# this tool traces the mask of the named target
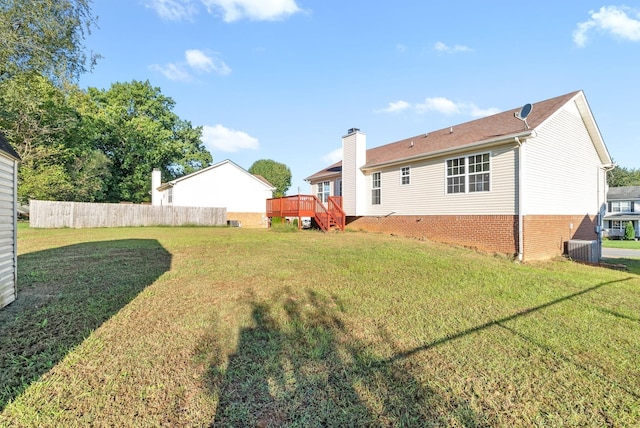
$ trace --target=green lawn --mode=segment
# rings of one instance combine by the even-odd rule
[[[631,263],[628,272],[563,261],[522,265],[504,258],[433,243],[378,234],[260,231],[236,228],[157,228],[36,230],[22,227],[19,232],[19,299],[0,313],[0,426],[462,426],[639,426],[640,420],[640,265]]]
[[[633,249],[640,249],[640,241],[624,240],[610,240],[606,239],[602,241],[604,247],[614,248]]]

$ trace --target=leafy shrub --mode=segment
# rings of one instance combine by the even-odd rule
[[[625,235],[624,233],[625,240],[634,240],[635,238],[635,230],[632,222],[630,221],[626,224],[625,231]]]

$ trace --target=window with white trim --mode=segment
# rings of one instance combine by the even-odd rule
[[[168,192],[168,204],[172,204],[173,200],[173,187],[169,187]]]
[[[381,205],[381,172],[376,172],[372,174],[372,194],[371,201],[372,205]]]
[[[458,193],[465,193],[465,157],[450,159],[446,161],[447,163],[447,194]]]
[[[318,183],[317,192],[317,196],[319,200],[323,203],[327,203],[330,195],[330,182],[328,181],[324,181],[326,182],[322,182]]]
[[[610,223],[610,230],[620,232],[624,233],[626,225],[626,222],[619,220],[611,220]]]
[[[464,157],[453,158],[446,161],[446,193],[450,194],[472,192],[488,192],[490,189],[490,153],[483,153]]]
[[[632,212],[631,203],[631,201],[612,201],[611,204],[611,212]]]
[[[406,185],[410,184],[410,167],[402,167],[401,170],[401,183],[402,185]]]

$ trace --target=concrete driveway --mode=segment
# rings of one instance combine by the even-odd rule
[[[602,247],[602,258],[619,258],[636,259],[640,259],[640,250],[632,249],[628,249],[608,248]]]

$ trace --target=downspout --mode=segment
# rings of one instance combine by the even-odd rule
[[[518,208],[518,261],[521,262],[523,261],[524,244],[523,239],[523,215],[524,203],[522,194],[523,184],[523,178],[524,174],[523,169],[524,162],[523,161],[523,143],[516,135],[515,141],[518,145],[518,183],[517,188]]]
[[[598,215],[598,223],[596,229],[597,235],[598,255],[598,259],[602,259],[602,238],[603,234],[604,222],[603,218],[607,211],[607,196],[606,198],[608,184],[607,173],[611,170],[615,168],[616,164],[610,164],[606,165],[603,165],[599,168],[598,173],[598,188],[600,185],[601,180],[599,176],[602,169],[604,176],[602,182],[603,187],[602,190],[602,195],[604,199],[604,203],[601,203],[601,193],[599,187],[597,191]]]

